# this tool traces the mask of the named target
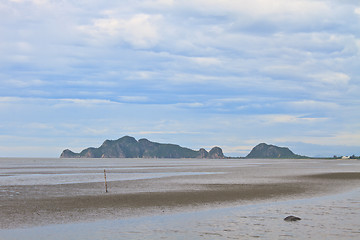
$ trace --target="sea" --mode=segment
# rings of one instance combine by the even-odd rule
[[[360,239],[360,186],[359,181],[353,181],[346,187],[333,191],[321,193],[311,193],[300,197],[283,199],[271,198],[267,200],[230,204],[219,204],[215,207],[207,208],[181,208],[167,214],[148,214],[110,219],[101,219],[78,222],[73,222],[36,226],[4,228],[0,230],[0,240],[79,239],[79,240],[92,239],[235,239]],[[107,178],[111,187],[111,182],[177,178],[187,183],[196,177],[197,181],[216,183],[220,181],[233,183],[240,181],[246,183],[256,182],[261,183],[275,179],[280,182],[283,176],[344,172],[360,172],[360,160],[343,160],[309,159],[304,160],[284,159],[100,159],[17,158],[0,158],[0,197],[10,197],[19,193],[15,192],[9,193],[8,186],[16,186],[53,185],[104,182],[104,168],[108,173]],[[293,222],[287,222],[282,219],[289,215],[301,216],[301,221]]]

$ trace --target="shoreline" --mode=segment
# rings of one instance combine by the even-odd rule
[[[295,199],[303,199],[346,191],[360,186],[360,172],[324,172],[326,173],[298,175],[292,177],[282,178],[283,182],[275,183],[233,184],[214,183],[186,185],[179,189],[174,190],[127,193],[114,193],[91,195],[55,196],[49,198],[45,195],[29,194],[25,196],[2,199],[0,229],[9,229],[57,224],[94,221],[105,219],[118,219],[132,217],[173,213],[197,209],[216,208],[262,202],[271,202]],[[55,186],[69,192],[69,188],[81,188],[82,184],[69,184],[62,186]],[[44,186],[27,187],[38,191],[45,188]],[[154,180],[144,180],[141,182],[154,184]],[[97,184],[89,184],[90,188]],[[53,186],[46,186],[53,189]]]
[[[159,215],[145,215],[129,218],[106,219],[84,222],[68,222],[61,224],[10,229],[0,229],[0,238],[11,240],[24,239],[32,240],[47,239],[73,239],[75,235],[78,240],[99,239],[207,239],[219,238],[224,239],[301,239],[316,239],[320,236],[325,239],[333,240],[358,239],[360,224],[356,213],[360,208],[360,186],[355,189],[344,192],[321,196],[302,199],[293,199],[282,201],[264,202],[223,207],[219,208],[199,209],[193,211],[181,212]],[[302,217],[301,221],[294,223],[284,222],[283,217],[292,214]]]

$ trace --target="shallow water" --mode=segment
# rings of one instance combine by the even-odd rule
[[[171,160],[161,160],[158,166],[154,166],[154,162],[145,161],[141,159],[134,159],[130,160],[126,159],[102,159],[98,161],[91,159],[5,159],[0,159],[0,186],[13,185],[49,185],[79,183],[85,183],[104,182],[104,175],[103,170],[107,168],[107,172],[109,181],[116,181],[133,180],[192,175],[215,174],[217,172],[196,172],[196,163],[190,163],[182,162],[181,165],[175,161]],[[185,169],[184,164],[187,164]]]
[[[234,169],[267,169],[262,174],[271,176],[272,169],[275,169],[274,174],[277,174],[278,170],[282,168],[282,175],[286,174],[291,175],[294,168],[308,169],[307,173],[317,173],[327,169],[342,170],[350,171],[352,166],[359,166],[360,161],[351,161],[344,163],[338,161],[316,160],[289,160],[283,159],[279,160],[273,159],[269,160],[229,159],[216,160],[202,159],[62,159],[52,158],[48,159],[4,158],[0,158],[0,186],[15,185],[49,185],[79,183],[100,182],[104,181],[103,169],[106,169],[108,176],[108,181],[117,181],[159,178],[177,176],[216,174],[223,174],[227,172],[234,172]],[[247,176],[246,171],[242,172],[242,181],[250,180],[254,181],[253,175]]]
[[[104,177],[103,170],[106,169],[108,177],[108,181],[115,181],[134,180],[158,178],[177,176],[202,175],[209,174],[221,174],[225,172],[219,169],[226,169],[237,167],[258,167],[262,165],[273,164],[272,163],[248,161],[230,160],[214,161],[216,160],[170,159],[99,159],[26,159],[16,158],[10,159],[0,158],[0,186],[14,185],[49,185],[79,183],[87,183],[104,182]],[[286,165],[286,162],[281,163]]]
[[[0,230],[0,238],[9,240],[22,239],[36,240],[41,239],[107,239],[111,240],[118,239],[254,239],[258,238],[263,239],[359,239],[360,235],[360,189],[345,193],[316,198],[249,205],[227,208],[157,216],[100,221],[88,223],[66,224],[20,229]],[[282,220],[288,215],[295,215],[301,217],[301,221],[291,223]]]
[[[151,239],[251,239],[255,238],[266,239],[360,239],[360,186],[358,181],[351,181],[349,186],[331,193],[315,197],[315,192],[300,198],[287,200],[271,199],[266,201],[250,203],[220,204],[206,208],[179,208],[174,212],[134,217],[119,217],[113,220],[101,220],[78,223],[67,222],[60,224],[36,227],[5,229],[0,229],[0,239],[8,240],[17,239]],[[21,193],[9,193],[10,186],[16,186],[16,189],[26,190],[29,185],[37,185],[44,189],[41,185],[60,185],[64,183],[95,182],[103,182],[103,168],[107,169],[110,181],[119,182],[130,180],[136,183],[138,180],[158,178],[163,189],[152,189],[146,185],[146,190],[167,190],[176,184],[211,183],[235,183],[274,182],[281,181],[295,173],[301,175],[335,172],[360,172],[360,161],[310,160],[232,160],[146,159],[33,159],[0,159],[0,197],[7,199]],[[302,221],[290,223],[282,220],[289,215],[295,215],[301,217]],[[121,187],[110,189],[115,192],[125,192]],[[175,177],[171,182],[169,177]],[[135,192],[140,189],[130,189]],[[66,195],[71,192],[60,193]],[[163,184],[162,179],[167,185]]]

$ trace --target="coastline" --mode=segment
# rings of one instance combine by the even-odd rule
[[[261,203],[257,203],[187,212],[179,212],[170,214],[142,216],[130,218],[123,218],[108,220],[104,219],[90,222],[78,222],[10,229],[0,229],[0,238],[9,240],[26,239],[30,240],[49,239],[73,239],[75,235],[78,240],[101,239],[183,239],[235,238],[246,239],[299,239],[303,238],[310,239],[322,238],[331,240],[347,239],[358,239],[360,225],[356,214],[360,209],[360,187],[340,193],[335,193],[318,197],[280,201],[268,201]],[[299,223],[287,223],[281,219],[288,214],[295,214],[303,218]]]
[[[250,160],[246,161],[226,160],[183,160],[144,160],[136,162],[128,160],[110,160],[94,165],[95,161],[62,161],[54,163],[50,161],[40,160],[35,164],[26,161],[13,163],[9,160],[8,167],[4,167],[1,173],[1,207],[0,229],[11,229],[58,224],[98,221],[108,219],[125,219],[133,217],[153,216],[245,205],[250,204],[309,198],[343,192],[360,187],[360,164],[335,161],[303,160]],[[104,163],[109,170],[109,193],[104,193],[104,182],[86,182],[43,185],[44,180],[59,176],[74,181],[76,176],[84,174],[88,177],[92,178],[94,174],[104,167]],[[4,179],[9,179],[18,180],[17,185],[8,185]],[[127,180],[113,180],[118,176],[132,176]],[[156,174],[150,178],[142,178],[145,174]]]
[[[49,224],[55,224],[67,222],[72,222],[113,218],[131,217],[140,215],[159,214],[166,212],[170,212],[174,209],[184,209],[198,207],[208,207],[235,202],[244,202],[264,200],[269,200],[273,198],[279,198],[302,193],[306,191],[300,184],[296,183],[289,184],[283,183],[278,184],[258,184],[236,185],[232,184],[226,185],[211,185],[203,186],[205,190],[187,191],[153,192],[148,192],[121,194],[111,194],[49,198],[40,198],[13,200],[2,204],[2,219],[0,223],[1,228],[8,228]]]

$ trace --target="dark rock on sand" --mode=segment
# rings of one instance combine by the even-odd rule
[[[292,216],[286,216],[288,217],[284,218],[284,221],[290,222],[297,221],[301,220],[301,218],[294,216],[290,215]]]

